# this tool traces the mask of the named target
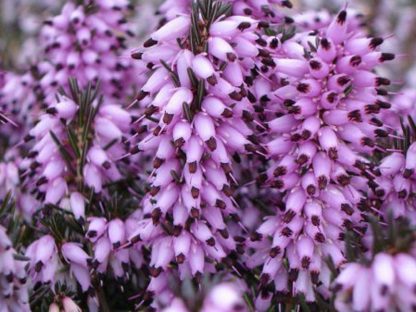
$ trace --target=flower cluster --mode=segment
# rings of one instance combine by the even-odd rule
[[[386,215],[391,212],[397,217],[406,217],[415,220],[414,197],[414,191],[416,186],[415,175],[416,164],[415,160],[416,146],[416,142],[407,147],[407,152],[395,151],[383,158],[377,168],[377,175],[372,183],[374,186],[373,196],[371,197],[373,205],[379,209]]]
[[[394,219],[392,213],[386,218],[387,224],[380,224],[374,220],[370,221],[372,227],[355,247],[358,250],[365,251],[363,255],[360,251],[350,253],[359,256],[342,266],[339,274],[332,283],[331,288],[335,295],[335,308],[339,311],[391,311],[395,310],[402,311],[410,311],[414,308],[416,301],[414,289],[416,285],[415,273],[416,267],[416,258],[414,240],[414,224],[405,218]],[[355,242],[349,247],[354,248]]]
[[[81,87],[86,87],[89,82],[96,83],[100,81],[102,92],[107,96],[118,99],[127,97],[131,84],[135,72],[134,67],[127,54],[123,55],[127,49],[126,43],[129,37],[134,36],[127,22],[126,17],[129,6],[128,1],[111,1],[95,0],[78,6],[73,0],[65,4],[60,14],[47,21],[41,31],[41,41],[44,49],[47,69],[40,82],[44,97],[43,101],[47,103],[51,102],[58,87],[64,87],[68,92],[68,78],[72,77],[77,79]]]
[[[281,45],[285,56],[275,57],[270,65],[271,76],[257,80],[256,96],[260,99],[259,116],[267,128],[269,141],[265,143],[268,155],[274,161],[267,171],[260,176],[260,181],[266,183],[284,194],[275,216],[271,217],[257,230],[253,244],[256,251],[248,264],[252,267],[264,263],[261,282],[264,286],[273,281],[277,290],[287,293],[290,287],[283,282],[283,276],[292,281],[294,291],[304,293],[308,301],[315,301],[314,284],[329,286],[330,273],[324,259],[330,256],[337,267],[345,260],[343,254],[343,236],[346,229],[360,230],[361,210],[370,209],[363,204],[363,194],[367,189],[368,178],[372,173],[372,166],[363,155],[370,155],[383,148],[378,146],[378,137],[389,137],[389,129],[384,128],[379,116],[380,112],[392,106],[381,96],[387,94],[381,87],[391,84],[389,80],[376,75],[372,70],[379,64],[395,58],[393,54],[379,52],[377,48],[384,40],[380,38],[368,38],[349,21],[347,11],[343,10],[326,26],[313,32],[300,33]],[[288,277],[283,264],[286,258],[289,264]],[[272,237],[271,245],[263,240],[255,243],[262,238]],[[376,181],[369,186],[378,187]]]
[[[35,139],[35,143],[22,167],[26,170],[24,174],[27,188],[40,200],[46,203],[57,204],[67,195],[71,195],[70,206],[77,218],[83,217],[83,199],[74,200],[71,193],[77,190],[78,184],[83,182],[97,193],[102,191],[104,182],[119,180],[121,175],[115,163],[125,152],[125,147],[122,141],[123,137],[130,129],[131,118],[130,114],[117,105],[111,104],[102,104],[95,91],[95,95],[91,93],[78,104],[65,95],[59,95],[57,101],[52,105],[48,107],[34,128],[30,130],[28,139]],[[78,162],[80,157],[83,162]]]
[[[416,256],[403,253],[392,255],[385,253],[379,253],[374,258],[370,266],[362,265],[358,263],[350,263],[346,264],[339,276],[335,280],[333,286],[336,293],[335,306],[339,312],[347,311],[389,311],[393,310],[410,311],[414,308],[416,301],[414,290],[416,286]]]
[[[0,86],[0,108],[4,119],[1,123],[7,123],[6,125],[2,125],[1,139],[6,141],[9,146],[19,143],[24,135],[28,131],[35,121],[38,108],[36,104],[37,100],[37,96],[35,91],[37,88],[37,83],[34,79],[31,73],[26,73],[21,75],[10,72],[5,72],[4,77],[4,84]]]
[[[148,15],[154,3],[143,2],[135,9],[129,0],[69,0],[64,3],[58,15],[45,20],[27,66],[0,71],[0,310],[99,311],[123,310],[228,312],[284,310],[409,311],[415,308],[415,190],[416,151],[415,94],[411,88],[393,93],[396,81],[385,78],[385,64],[401,55],[386,52],[384,44],[390,37],[369,37],[362,12],[345,5],[335,16],[326,11],[291,11],[292,3],[286,0],[165,0],[153,16]],[[156,29],[142,37],[131,32],[142,33],[156,25]]]
[[[29,245],[25,254],[30,260],[28,270],[31,281],[35,286],[40,288],[44,285],[56,292],[60,284],[64,285],[73,291],[77,290],[79,285],[82,291],[88,294],[88,305],[91,310],[97,310],[98,304],[95,295],[94,289],[92,288],[90,270],[91,259],[78,243],[68,242],[62,244],[57,247],[55,238],[50,235],[45,235],[40,238]],[[69,305],[73,303],[72,299],[68,298],[63,298],[62,303],[65,312],[67,303]],[[68,311],[77,311],[72,309]],[[55,303],[50,306],[54,307]]]
[[[147,82],[142,87],[137,100],[148,105],[141,119],[152,118],[155,122],[149,130],[150,134],[139,143],[132,153],[154,151],[153,170],[149,180],[149,192],[143,200],[144,219],[129,241],[135,242],[141,240],[152,246],[152,255],[150,263],[152,276],[157,277],[173,261],[178,265],[182,278],[200,275],[207,271],[214,271],[212,261],[220,262],[232,252],[242,251],[226,224],[227,220],[239,221],[237,205],[232,196],[237,182],[233,174],[233,157],[235,153],[243,154],[255,152],[251,128],[247,125],[252,111],[247,91],[247,83],[244,79],[249,73],[260,51],[259,38],[253,31],[263,26],[251,17],[239,16],[222,17],[225,8],[220,2],[214,2],[213,8],[219,12],[217,16],[208,16],[209,8],[196,12],[191,16],[181,15],[170,21],[152,34],[144,44],[145,50],[133,52],[133,57],[137,58],[151,66],[152,72]],[[194,32],[205,36],[199,39]]]
[[[28,246],[25,254],[30,260],[28,268],[29,276],[31,277],[31,281],[34,285],[47,284],[55,285],[56,281],[61,277],[57,274],[62,266],[59,256],[55,241],[53,237],[49,235],[45,235],[38,239]]]
[[[126,243],[128,234],[127,229],[127,224],[129,221],[124,222],[117,218],[108,222],[105,218],[99,217],[92,217],[88,220],[89,222],[88,228],[86,235],[93,245],[94,256],[92,260],[92,267],[96,269],[99,274],[106,275],[108,267],[111,267],[115,277],[120,281],[127,278],[125,269],[130,263],[130,256],[139,268],[142,261],[139,255],[133,249],[119,248]]]

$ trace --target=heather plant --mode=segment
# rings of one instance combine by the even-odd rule
[[[142,87],[137,98],[138,103],[149,103],[140,119],[151,118],[154,122],[147,135],[130,153],[154,150],[153,170],[150,179],[149,193],[145,196],[142,204],[144,217],[130,240],[133,244],[138,241],[153,245],[149,272],[155,278],[169,267],[171,260],[177,264],[182,279],[201,276],[206,270],[215,271],[214,262],[222,263],[228,255],[237,253],[242,247],[226,227],[228,222],[239,222],[239,213],[232,195],[237,182],[233,174],[233,154],[255,152],[251,128],[245,121],[245,115],[250,115],[250,103],[247,99],[246,84],[243,78],[258,52],[257,42],[250,38],[251,30],[259,27],[258,22],[252,18],[241,16],[224,17],[232,6],[213,1],[199,4],[192,9],[191,15],[182,15],[168,22],[153,34],[143,44],[147,50],[135,51],[132,56],[145,62],[152,71],[148,81]],[[234,48],[223,38],[232,37]],[[226,71],[219,70],[226,65]]]
[[[25,249],[25,256],[29,261],[27,271],[34,289],[31,299],[32,307],[45,307],[52,304],[64,306],[63,299],[72,300],[75,304],[93,311],[100,309],[110,312],[114,298],[108,300],[102,286],[106,280],[115,286],[110,290],[116,298],[117,293],[130,291],[128,284],[135,280],[135,291],[142,286],[136,285],[142,255],[123,247],[126,241],[129,220],[134,217],[128,214],[133,211],[133,199],[125,196],[126,190],[131,187],[137,189],[131,193],[141,192],[136,186],[134,177],[122,179],[120,171],[127,163],[120,160],[128,148],[123,140],[123,134],[130,129],[131,116],[120,107],[112,104],[104,104],[98,88],[90,85],[83,91],[75,80],[70,80],[70,94],[58,94],[55,103],[45,110],[39,121],[29,134],[36,142],[21,166],[23,180],[21,187],[37,200],[38,209],[33,213],[32,223],[36,229],[33,235],[36,239]],[[138,265],[134,272],[130,272],[130,261]]]
[[[57,15],[47,18],[32,40],[38,44],[25,65],[0,71],[0,311],[163,311],[167,312],[296,311],[409,311],[415,308],[414,196],[415,152],[414,91],[408,87],[400,91],[396,77],[384,77],[387,62],[403,64],[401,52],[389,53],[384,48],[391,38],[369,36],[367,19],[353,2],[333,14],[329,11],[301,10],[287,0],[188,0],[156,2],[117,0],[74,0],[62,2]]]
[[[379,114],[392,106],[383,97],[388,93],[381,87],[391,84],[389,80],[378,76],[373,72],[374,66],[394,58],[393,54],[379,52],[377,48],[384,39],[365,37],[353,18],[348,18],[348,10],[342,10],[326,25],[319,27],[313,32],[299,33],[282,43],[281,48],[285,53],[284,57],[278,55],[267,68],[268,79],[259,79],[257,96],[260,100],[259,118],[265,125],[265,148],[272,161],[266,172],[260,175],[259,180],[282,193],[275,215],[269,217],[256,231],[251,244],[254,251],[247,263],[252,269],[263,263],[260,282],[266,290],[272,282],[277,292],[290,293],[302,293],[309,302],[316,301],[316,289],[329,287],[331,272],[325,259],[330,257],[336,268],[344,262],[344,234],[347,229],[361,231],[363,214],[372,208],[364,204],[370,188],[378,188],[377,179],[372,179],[373,170],[370,158],[373,154],[384,149],[377,139],[388,137],[392,131],[384,127]]]
[[[369,232],[360,240],[351,241],[348,252],[349,262],[343,265],[338,276],[333,281],[331,287],[335,294],[335,308],[339,311],[389,311],[393,310],[410,311],[415,307],[414,287],[416,282],[415,277],[416,262],[414,246],[414,237],[415,233],[414,224],[405,218],[393,219],[391,215],[386,218],[386,223],[379,224],[376,219],[371,219]]]

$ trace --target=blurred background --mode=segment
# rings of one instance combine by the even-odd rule
[[[382,75],[390,77],[396,85],[416,88],[416,0],[292,0],[294,7],[291,14],[304,14],[308,11],[326,10],[333,13],[345,6],[347,1],[349,7],[364,15],[364,19],[369,30],[372,35],[381,36],[386,39],[383,50],[398,54],[397,60],[384,68]],[[0,69],[12,69],[16,70],[28,68],[31,63],[36,61],[37,50],[36,35],[40,26],[47,17],[59,12],[64,0],[0,0]],[[138,39],[155,26],[158,19],[153,17],[160,0],[134,0],[135,9],[132,17],[135,22]]]

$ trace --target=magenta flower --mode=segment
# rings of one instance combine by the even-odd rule
[[[416,261],[413,255],[402,253],[394,255],[390,255],[386,253],[378,253],[369,267],[356,263],[348,263],[342,269],[340,274],[333,283],[333,287],[337,293],[335,301],[335,305],[338,311],[351,311],[351,309],[359,311],[392,310],[397,309],[403,311],[409,311],[413,309],[416,299],[413,291],[416,284],[414,273],[416,269]]]
[[[29,269],[28,269],[32,284],[35,285],[38,283],[43,284],[49,284],[53,285],[59,280],[59,276],[58,271],[62,268],[62,264],[59,258],[58,251],[53,237],[49,235],[45,235],[40,238],[29,245],[26,251],[25,256],[30,258],[29,265]]]
[[[200,30],[207,37],[201,42],[190,33],[196,26],[188,14],[182,14],[172,19],[152,34],[144,43],[145,50],[134,51],[133,57],[147,64],[151,71],[137,98],[142,105],[147,105],[141,120],[152,118],[154,122],[149,129],[149,133],[130,153],[143,152],[154,155],[153,170],[149,179],[149,191],[143,201],[144,220],[140,221],[136,230],[130,237],[131,243],[140,242],[153,248],[150,263],[150,273],[155,279],[169,267],[171,262],[177,263],[181,279],[216,271],[211,262],[221,262],[231,253],[240,252],[244,254],[242,240],[237,241],[232,237],[241,233],[227,225],[229,219],[239,222],[239,210],[233,195],[237,182],[233,172],[233,154],[256,153],[255,140],[250,124],[253,111],[248,94],[250,81],[244,79],[250,75],[259,54],[263,58],[258,31],[265,26],[251,17],[236,15],[227,17],[215,16],[210,24],[195,10],[200,23],[207,26]],[[211,4],[221,10],[222,4],[218,3]],[[264,50],[264,59],[269,56]]]
[[[3,309],[13,311],[30,311],[29,302],[28,286],[26,270],[25,269],[26,261],[16,260],[15,257],[16,252],[13,247],[4,227],[0,226],[0,305]]]
[[[324,259],[331,257],[335,265],[339,266],[345,261],[343,241],[345,229],[359,231],[361,216],[359,208],[364,209],[365,193],[368,189],[366,177],[371,175],[371,167],[365,156],[371,156],[376,150],[383,151],[378,145],[378,138],[389,136],[389,129],[384,128],[379,116],[380,112],[392,107],[380,94],[384,94],[383,86],[391,84],[389,80],[378,76],[371,71],[378,65],[395,57],[391,54],[379,52],[376,48],[384,41],[379,38],[368,38],[350,22],[344,9],[328,25],[313,32],[298,33],[292,40],[283,42],[269,67],[274,73],[269,79],[261,78],[256,81],[255,96],[260,99],[263,109],[259,117],[266,120],[266,126],[271,136],[265,146],[273,163],[259,179],[284,194],[280,205],[284,208],[276,211],[276,216],[268,217],[258,230],[251,244],[255,251],[247,263],[250,268],[263,264],[263,271],[260,281],[265,286],[273,282],[277,292],[288,293],[291,288],[296,293],[303,293],[307,301],[315,301],[314,285],[322,284],[329,288],[330,272]],[[271,243],[266,240],[255,242],[262,237],[271,239]],[[288,268],[282,264],[287,260]]]
[[[125,19],[129,9],[127,1],[104,1],[98,0],[84,5],[78,5],[72,1],[65,4],[60,14],[48,20],[41,30],[41,39],[47,62],[44,66],[47,68],[40,82],[44,97],[44,101],[49,105],[53,100],[57,87],[64,87],[68,91],[68,78],[72,77],[77,79],[81,87],[86,87],[88,83],[100,81],[103,93],[107,96],[120,99],[128,96],[130,86],[129,81],[133,82],[132,78],[135,72],[134,64],[130,60],[128,56],[123,54],[127,49],[127,38],[135,35],[130,30],[130,26]]]
[[[405,311],[410,311],[414,308],[416,301],[414,290],[416,285],[415,273],[416,267],[416,262],[414,246],[414,225],[405,218],[395,220],[391,214],[385,223],[380,224],[374,219],[371,223],[371,230],[363,237],[359,250],[365,250],[365,254],[354,260],[342,266],[339,274],[332,283],[331,289],[335,294],[335,308],[339,311],[390,311],[394,310]],[[348,248],[355,248],[353,245]]]
[[[89,220],[89,225],[86,234],[87,238],[93,243],[94,256],[92,260],[92,265],[98,273],[105,276],[107,273],[110,267],[115,277],[121,280],[127,278],[125,268],[130,264],[130,256],[134,257],[135,253],[125,248],[119,248],[127,243],[127,225],[121,219],[114,219],[108,222],[105,218],[91,217]]]
[[[76,154],[70,142],[68,127],[83,127],[81,117],[84,112],[79,110],[79,105],[66,96],[61,95],[55,103],[46,109],[46,113],[40,116],[40,120],[29,133],[29,139],[35,139],[36,143],[29,154],[30,162],[24,161],[26,182],[35,196],[46,203],[58,204],[64,196],[69,196],[72,210],[77,219],[85,219],[84,204],[80,194],[75,195],[77,184],[67,182],[73,179],[82,178],[87,186],[93,189],[97,193],[102,192],[104,183],[120,179],[121,175],[115,162],[126,152],[122,140],[125,134],[129,132],[131,119],[130,114],[117,105],[111,104],[103,104],[93,118],[91,127],[94,131],[94,136],[88,143],[84,168],[79,168],[75,158]],[[98,101],[88,104],[94,106],[98,105]],[[75,178],[80,172],[82,177]]]
[[[0,86],[0,108],[4,117],[1,123],[8,123],[2,126],[2,132],[1,136],[4,141],[11,146],[20,142],[27,131],[32,127],[39,109],[37,103],[36,87],[37,83],[30,72],[21,75],[10,72],[5,72],[4,77],[4,84]]]

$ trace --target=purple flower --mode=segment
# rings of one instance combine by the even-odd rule
[[[14,310],[23,311],[30,311],[27,277],[25,266],[27,262],[15,259],[16,252],[14,249],[5,229],[0,225],[0,306],[4,309],[12,311]]]
[[[136,231],[130,237],[131,242],[139,242],[152,247],[150,273],[155,279],[173,262],[177,262],[181,279],[213,271],[212,261],[220,262],[232,252],[243,252],[243,241],[236,242],[229,230],[227,218],[239,222],[238,204],[232,196],[237,182],[233,172],[233,155],[255,153],[255,138],[250,124],[252,111],[252,105],[248,98],[249,83],[244,78],[249,76],[261,48],[257,40],[260,36],[255,33],[264,26],[251,17],[234,15],[228,17],[218,16],[214,18],[212,24],[199,31],[206,34],[204,41],[199,43],[189,34],[193,27],[191,18],[185,13],[173,18],[152,34],[144,43],[145,50],[133,52],[133,57],[147,64],[151,71],[148,79],[138,94],[137,101],[146,106],[142,117],[139,121],[152,118],[154,124],[148,123],[149,133],[130,153],[143,152],[154,155],[153,170],[149,178],[149,191],[143,201],[144,220],[140,221]],[[200,16],[201,24],[207,23]],[[220,2],[212,4],[221,7]]]
[[[416,261],[413,254],[400,253],[393,255],[382,252],[375,255],[374,259],[369,266],[364,265],[352,262],[343,266],[340,274],[334,281],[332,286],[336,292],[335,307],[340,311],[349,311],[353,310],[362,311],[385,310],[392,310],[396,309],[404,311],[411,310],[414,306],[416,299],[414,292],[414,288],[416,285],[415,273],[416,267]]]
[[[9,121],[7,125],[2,125],[2,139],[11,146],[20,142],[27,131],[32,127],[39,109],[37,105],[36,90],[37,83],[30,72],[21,75],[10,72],[4,72],[4,84],[0,85],[0,107],[5,119],[0,122],[3,123]]]
[[[37,283],[45,284],[50,283],[53,285],[59,280],[58,274],[57,273],[62,266],[62,264],[59,258],[58,251],[53,237],[49,235],[45,235],[31,243],[27,248],[25,255],[26,257],[30,258],[29,265],[29,273],[33,286]]]
[[[405,151],[398,150],[386,155],[377,166],[377,174],[370,186],[371,188],[370,197],[374,205],[380,209],[380,214],[386,216],[391,212],[396,218],[405,217],[415,220],[415,214],[413,192],[416,186],[414,173],[416,168],[416,144],[412,143]]]
[[[66,96],[61,95],[56,102],[46,109],[46,113],[40,116],[40,120],[29,133],[29,139],[37,139],[28,156],[28,161],[23,162],[22,166],[25,170],[26,182],[36,198],[47,203],[57,204],[66,196],[71,197],[71,208],[78,219],[85,218],[83,205],[79,196],[71,194],[78,191],[76,183],[67,183],[74,179],[83,179],[86,185],[98,193],[103,192],[103,184],[109,181],[116,181],[122,177],[115,162],[126,153],[122,138],[130,131],[131,115],[116,104],[105,103],[101,105],[92,122],[91,131],[94,131],[93,137],[90,136],[87,142],[81,144],[87,144],[84,168],[80,168],[76,158],[77,154],[71,144],[72,137],[68,129],[72,127],[78,127],[79,131],[83,131],[80,123],[85,122],[80,119],[83,113],[78,104]],[[94,106],[98,105],[98,101],[88,104]]]
[[[130,31],[130,26],[125,19],[128,12],[128,1],[119,2],[98,0],[86,5],[77,5],[71,1],[64,5],[61,13],[47,21],[41,31],[41,40],[45,53],[46,64],[44,65],[47,69],[41,79],[40,84],[45,98],[42,100],[48,104],[53,101],[54,94],[59,86],[68,91],[68,78],[72,77],[77,79],[81,87],[86,87],[88,83],[100,81],[103,93],[107,96],[115,98],[124,98],[129,95],[129,81],[133,82],[132,78],[135,72],[135,67],[127,55],[123,55],[127,49],[127,38],[135,35]]]
[[[92,261],[92,266],[102,275],[108,274],[108,269],[111,268],[115,277],[122,280],[127,277],[126,274],[125,267],[130,264],[130,256],[134,262],[134,263],[139,264],[141,255],[137,255],[137,251],[132,250],[125,248],[120,248],[127,243],[127,233],[128,231],[126,223],[119,219],[114,219],[108,222],[105,218],[91,217],[89,220],[89,224],[86,236],[93,244],[94,255]]]
[[[390,84],[389,80],[378,76],[371,71],[378,65],[395,57],[378,51],[377,47],[384,41],[379,38],[368,38],[350,22],[347,11],[343,10],[324,27],[312,32],[298,33],[293,39],[284,41],[278,50],[271,51],[274,62],[267,66],[268,78],[263,77],[256,80],[254,95],[259,99],[263,108],[259,117],[264,123],[270,134],[265,145],[268,155],[273,161],[270,167],[259,179],[284,194],[281,203],[282,209],[277,211],[275,216],[268,218],[259,228],[251,244],[255,252],[247,261],[249,268],[264,264],[260,283],[265,286],[273,282],[277,291],[286,293],[291,289],[296,293],[303,293],[307,301],[315,301],[314,285],[321,284],[328,289],[330,280],[330,272],[324,259],[330,256],[337,267],[344,262],[344,233],[346,229],[359,231],[361,216],[359,208],[364,209],[365,195],[368,190],[366,177],[371,175],[372,168],[365,156],[370,157],[376,150],[383,151],[378,145],[378,138],[391,134],[380,121],[379,113],[392,107],[380,94],[384,94],[382,86]],[[288,269],[282,264],[288,260]],[[258,241],[262,237],[272,239]]]

